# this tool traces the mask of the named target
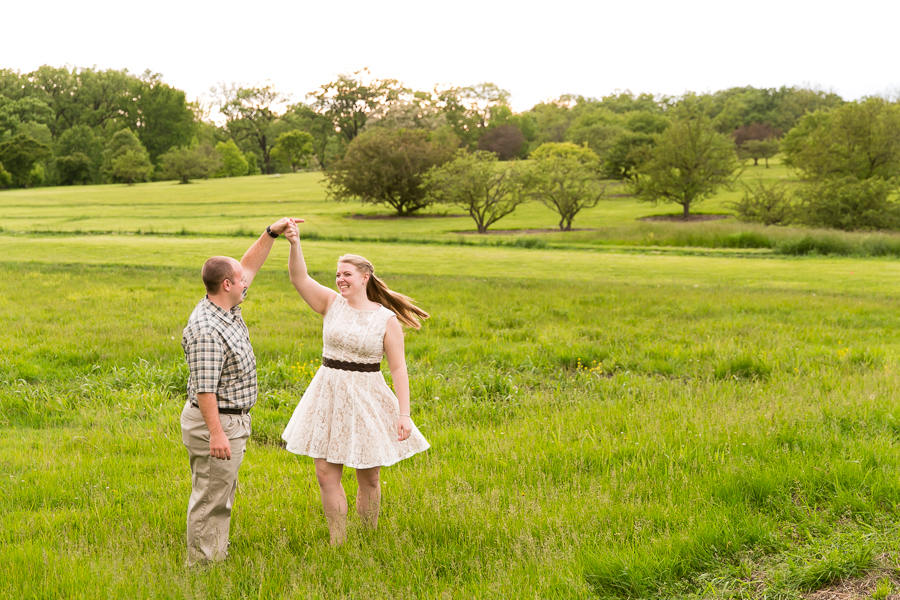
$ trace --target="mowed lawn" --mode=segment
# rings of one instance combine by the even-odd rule
[[[0,192],[0,229],[15,232],[53,232],[176,233],[227,234],[254,232],[270,223],[272,218],[288,215],[307,218],[304,232],[317,235],[380,238],[453,238],[461,232],[475,233],[475,222],[459,207],[443,205],[423,210],[421,218],[399,220],[383,218],[392,215],[389,209],[352,202],[327,201],[321,173],[292,174],[195,181],[187,185],[170,182],[124,185],[80,186],[41,188]],[[663,213],[681,213],[681,206],[654,206],[620,195],[623,189],[610,187],[611,197],[595,208],[586,209],[575,218],[574,227],[584,229],[630,226],[640,217]],[[530,202],[492,227],[499,230],[558,229],[559,216],[538,202]],[[742,189],[739,185],[730,190],[723,189],[715,197],[696,206],[695,211],[729,213],[728,203],[741,197]],[[791,176],[785,167],[777,165],[770,169],[747,167],[741,179],[751,184],[761,177],[768,181],[782,180]],[[382,218],[354,218],[361,216]]]
[[[433,317],[406,338],[415,421],[434,447],[383,472],[383,512],[378,531],[369,536],[352,517],[348,544],[330,549],[311,461],[280,449],[280,433],[319,362],[322,320],[303,305],[287,278],[287,243],[280,239],[250,291],[244,310],[259,363],[260,393],[233,520],[231,558],[224,565],[194,571],[183,568],[189,472],[178,423],[187,375],[180,349],[181,328],[200,297],[199,267],[210,254],[242,255],[256,232],[281,214],[249,201],[251,186],[227,227],[183,236],[127,235],[141,226],[123,213],[115,235],[77,235],[58,222],[41,235],[2,224],[0,328],[0,594],[19,598],[366,598],[396,596],[423,598],[797,598],[854,587],[862,594],[889,597],[900,589],[900,492],[897,262],[885,259],[783,258],[710,252],[703,255],[435,244],[449,217],[400,222],[410,233],[391,242],[306,240],[303,247],[318,280],[330,285],[335,258],[344,251],[367,255],[391,286],[416,298]],[[308,213],[357,227],[398,222],[346,219],[338,212],[359,208],[322,202],[311,187]],[[199,213],[170,215],[173,233],[206,221],[214,200]],[[3,220],[9,200],[31,192],[0,193]],[[344,481],[352,505],[356,484],[348,471]],[[197,191],[218,181],[171,188]],[[256,181],[281,186],[288,177]],[[153,190],[155,184],[119,190]]]

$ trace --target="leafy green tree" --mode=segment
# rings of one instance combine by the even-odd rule
[[[130,185],[137,181],[145,181],[149,178],[153,171],[153,167],[145,150],[139,149],[129,148],[118,154],[111,160],[109,174],[116,181],[123,181]]]
[[[833,228],[850,231],[859,230],[895,230],[900,228],[900,204],[892,198],[897,190],[897,180],[876,177],[860,180],[850,175],[836,178],[820,180],[799,187],[795,193],[799,203],[798,220],[809,226]]]
[[[684,218],[688,218],[692,206],[715,193],[718,188],[732,183],[739,166],[733,142],[713,128],[710,119],[699,111],[697,104],[680,107],[668,128],[658,136],[656,144],[647,160],[637,167],[637,177],[633,185],[634,191],[641,201],[673,203],[682,205]]]
[[[145,147],[152,162],[156,162],[157,158],[171,148],[188,145],[195,134],[195,123],[194,114],[184,92],[162,82],[162,75],[148,71],[140,78],[130,78],[128,90],[133,100],[132,105],[128,113],[127,125],[134,131]]]
[[[340,74],[336,80],[323,85],[317,90],[306,96],[313,99],[312,109],[326,117],[332,125],[333,130],[340,133],[348,143],[353,141],[362,131],[372,111],[393,104],[404,90],[397,80],[389,79],[384,80],[374,79],[368,80],[370,71],[366,68],[356,72]]]
[[[453,160],[431,169],[423,179],[423,186],[427,191],[427,197],[431,202],[456,205],[464,208],[475,221],[479,233],[486,233],[490,226],[514,211],[516,207],[528,200],[521,187],[516,165],[499,165],[497,153],[486,151],[478,151],[471,153],[461,149]]]
[[[214,173],[216,177],[238,177],[247,175],[249,170],[249,163],[243,154],[231,138],[225,142],[220,142],[214,147],[221,157],[222,163],[222,167]]]
[[[387,205],[394,209],[400,217],[410,215],[430,204],[425,192],[421,185],[423,176],[430,168],[443,164],[452,158],[458,146],[458,139],[420,130],[404,130],[372,129],[361,134],[350,143],[344,156],[333,163],[332,168],[326,172],[328,195],[337,201],[346,201],[357,198],[364,203]]]
[[[769,168],[768,160],[778,154],[780,147],[780,143],[773,139],[765,140],[749,139],[740,146],[741,153],[754,160],[754,166],[758,166],[758,159],[764,158],[766,168]]]
[[[92,172],[93,164],[90,158],[82,152],[74,152],[74,153],[56,157],[55,162],[60,184],[65,185],[81,184],[85,185],[92,180]]]
[[[40,161],[50,157],[52,153],[48,145],[37,141],[25,134],[18,134],[11,139],[0,143],[0,163],[9,174],[13,185],[19,187],[26,187],[32,183],[32,173],[35,167]]]
[[[606,186],[600,179],[599,174],[601,163],[596,154],[589,148],[566,142],[558,143],[551,142],[542,145],[531,154],[531,166],[522,178],[526,193],[540,201],[560,215],[559,228],[564,231],[571,231],[574,218],[582,210],[596,206],[602,199],[606,191]]]
[[[130,185],[137,181],[144,181],[152,172],[152,166],[148,153],[136,136],[129,129],[123,129],[115,133],[107,143],[103,153],[103,159],[102,174],[114,181],[125,181]],[[130,154],[129,158],[119,162],[117,167],[116,159],[126,154]]]
[[[482,151],[486,151],[494,153],[501,160],[506,161],[517,157],[522,158],[523,150],[527,150],[526,139],[524,135],[518,127],[511,123],[504,123],[504,124],[491,128],[480,137],[478,141],[478,149]]]
[[[314,152],[314,139],[312,135],[304,131],[294,130],[283,133],[278,137],[274,148],[273,153],[278,159],[290,165],[292,169],[296,174],[298,168],[306,168],[309,164],[310,159]]]
[[[100,167],[102,162],[102,145],[89,126],[83,125],[77,125],[66,130],[60,135],[55,148],[55,161],[60,183],[64,185],[79,183],[87,184],[99,182]]]
[[[179,179],[181,184],[188,184],[190,179],[207,178],[223,167],[224,162],[222,158],[209,143],[200,144],[171,149],[160,157],[160,168],[158,172],[159,179]]]
[[[848,103],[830,112],[817,111],[802,118],[796,127],[787,133],[782,143],[786,164],[796,168],[808,179],[854,177],[860,180],[876,177],[884,179],[900,176],[900,105],[891,103],[881,98],[873,97],[860,102]]]
[[[259,88],[223,87],[217,91],[219,98],[219,108],[226,118],[226,129],[236,141],[247,143],[262,161],[262,167],[266,174],[274,173],[274,162],[271,153],[277,138],[276,125],[280,118],[279,108],[288,100],[288,96],[276,91],[272,84]]]

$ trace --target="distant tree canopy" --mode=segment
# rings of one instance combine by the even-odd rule
[[[785,136],[782,145],[786,163],[796,168],[807,178],[827,178],[852,177],[861,180],[877,177],[887,179],[900,175],[900,106],[877,97],[857,103],[848,103],[832,111],[816,111],[803,117],[795,128]]]
[[[602,177],[632,183],[653,155],[679,108],[690,103],[714,130],[732,138],[740,157],[766,161],[780,150],[805,178],[851,175],[858,178],[900,176],[895,154],[897,104],[878,99],[847,103],[835,94],[814,89],[746,87],[675,97],[620,91],[598,98],[566,94],[515,114],[510,106],[511,92],[489,82],[421,90],[410,89],[397,80],[374,78],[367,69],[339,74],[296,103],[269,83],[255,86],[224,84],[214,91],[217,100],[189,102],[183,91],[170,87],[157,72],[134,74],[124,70],[44,66],[27,73],[0,68],[0,144],[22,135],[51,151],[40,153],[27,174],[15,166],[4,165],[3,185],[53,185],[137,181],[179,175],[172,170],[174,157],[188,158],[184,148],[203,145],[211,161],[220,156],[222,163],[211,176],[238,176],[319,168],[329,172],[344,157],[353,141],[369,131],[422,131],[441,138],[451,131],[464,149],[492,151],[501,160],[529,158],[542,144],[567,142],[590,149],[598,158]],[[127,130],[133,141],[120,154],[133,153],[116,163],[110,149],[122,144],[113,138]],[[211,105],[220,109],[225,124],[212,121]],[[875,127],[867,139],[866,127]]]

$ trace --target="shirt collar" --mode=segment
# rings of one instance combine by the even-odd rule
[[[207,310],[217,317],[221,320],[229,324],[233,323],[236,317],[240,315],[240,306],[233,307],[230,311],[226,311],[209,300],[208,296],[204,297]]]

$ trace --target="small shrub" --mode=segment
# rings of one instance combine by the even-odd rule
[[[790,223],[795,217],[795,206],[786,188],[782,182],[767,186],[760,180],[754,187],[744,185],[745,190],[742,199],[731,204],[739,220],[753,222],[759,222],[766,226]]]

